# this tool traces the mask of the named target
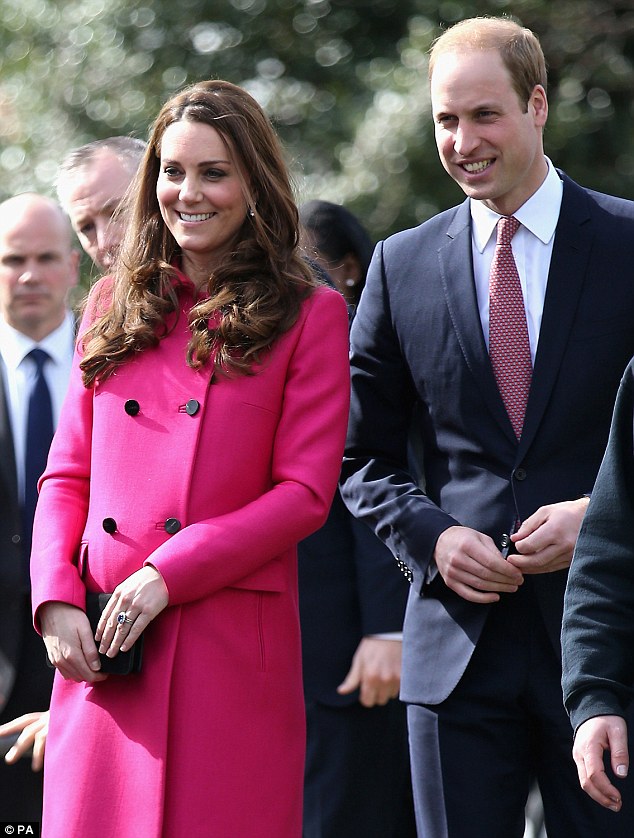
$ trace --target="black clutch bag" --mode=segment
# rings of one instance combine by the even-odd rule
[[[143,650],[143,634],[136,641],[130,650],[124,652],[120,652],[113,658],[108,657],[104,654],[100,654],[101,670],[104,674],[125,675],[137,673],[141,670]],[[109,593],[86,593],[86,611],[93,633],[95,632],[101,615],[111,596]]]

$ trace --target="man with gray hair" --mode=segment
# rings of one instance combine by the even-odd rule
[[[119,221],[113,219],[113,215],[134,177],[146,147],[142,140],[126,136],[116,136],[94,141],[70,151],[61,164],[56,183],[57,194],[60,203],[69,216],[73,228],[83,249],[101,270],[107,271],[111,266],[122,235]]]

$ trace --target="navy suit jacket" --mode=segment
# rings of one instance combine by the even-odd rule
[[[23,541],[21,517],[19,503],[13,441],[4,391],[3,378],[0,374],[0,713],[8,700],[15,678],[15,666],[20,652],[25,611],[30,613],[27,578],[24,567],[29,558],[23,555]]]
[[[439,575],[428,585],[426,576],[439,534],[457,523],[490,535],[498,545],[518,517],[521,521],[545,504],[578,498],[592,489],[606,443],[614,400],[621,374],[634,351],[634,203],[583,189],[563,174],[563,198],[554,243],[533,377],[521,441],[516,441],[495,382],[480,323],[473,278],[469,201],[378,244],[352,330],[352,401],[348,443],[342,474],[342,493],[351,511],[371,526],[413,578],[405,621],[402,698],[408,702],[438,704],[451,693],[465,670],[491,606],[469,603],[448,589]],[[527,577],[525,584],[533,585],[552,642],[558,651],[566,571]],[[408,450],[411,444],[423,453],[418,481],[408,466]]]

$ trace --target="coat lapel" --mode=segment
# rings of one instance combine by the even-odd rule
[[[17,488],[17,476],[13,441],[5,390],[5,384],[3,370],[0,370],[0,449],[2,452],[0,459],[0,478],[6,487],[8,496],[17,500],[18,489]]]
[[[493,416],[505,433],[514,441],[515,436],[496,383],[482,330],[474,281],[469,201],[465,200],[458,208],[454,217],[447,230],[447,241],[438,250],[440,274],[446,301],[450,315],[464,358],[476,381],[478,389]]]
[[[581,188],[563,175],[564,187],[561,211],[556,229],[533,376],[522,437],[518,452],[519,459],[524,455],[532,441],[547,407],[568,343],[569,337],[584,284],[588,260],[593,241],[590,215],[585,193]]]

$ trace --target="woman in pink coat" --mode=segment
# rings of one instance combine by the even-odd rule
[[[297,213],[276,136],[259,106],[246,92],[223,81],[196,84],[172,98],[157,116],[127,211],[129,227],[114,274],[93,288],[82,326],[69,393],[41,486],[32,558],[34,616],[56,671],[46,756],[43,835],[105,838],[294,838],[301,834],[304,732],[295,545],[325,521],[340,467],[348,409],[347,313],[342,297],[318,283],[297,250]],[[144,637],[142,671],[126,675],[105,675],[97,651],[114,660]],[[113,593],[94,632],[85,613],[87,591]]]

